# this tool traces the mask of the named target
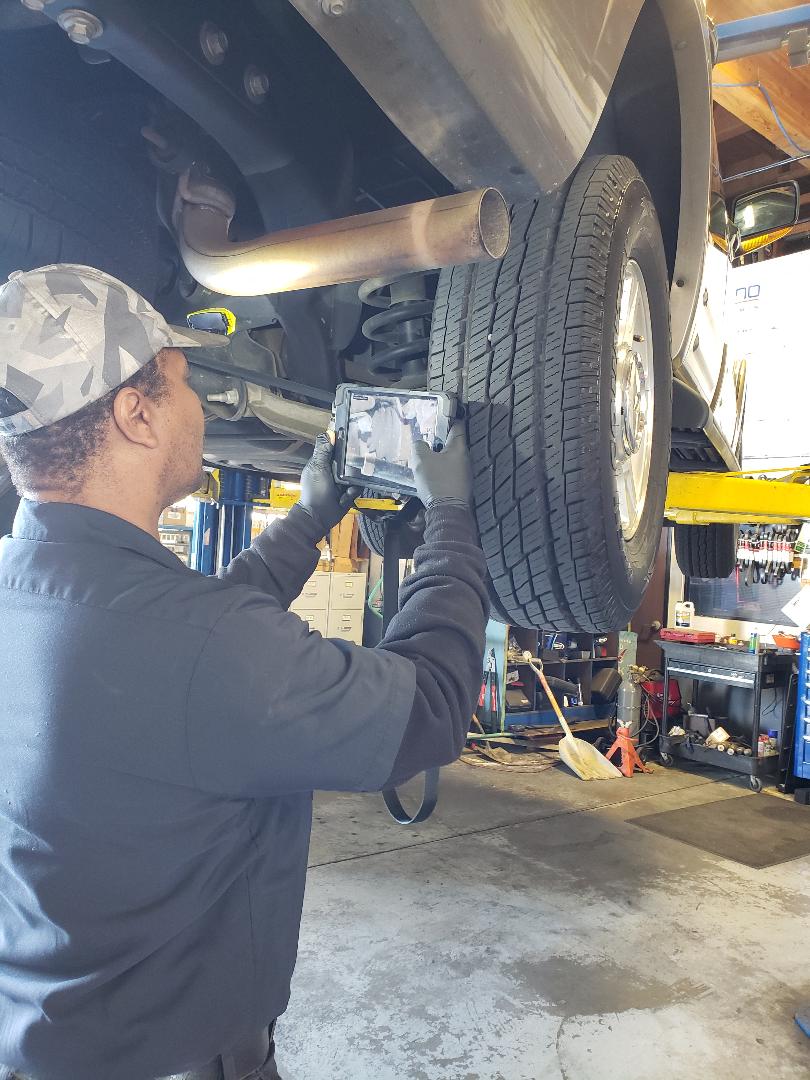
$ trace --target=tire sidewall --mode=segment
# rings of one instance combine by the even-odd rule
[[[662,529],[670,449],[672,379],[668,279],[658,219],[648,189],[640,178],[634,177],[623,191],[612,234],[606,274],[605,315],[602,338],[600,384],[600,451],[602,508],[609,573],[619,601],[629,614],[636,610],[651,575]],[[613,403],[617,389],[617,365],[616,342],[622,284],[627,263],[631,258],[638,263],[644,279],[649,304],[653,341],[654,402],[653,407],[653,439],[645,505],[636,533],[628,540],[623,537],[615,479],[617,455],[617,435],[612,426]]]
[[[19,503],[19,497],[3,472],[2,464],[0,464],[0,536],[10,534]]]

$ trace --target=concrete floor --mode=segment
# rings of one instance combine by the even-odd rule
[[[409,830],[391,823],[378,797],[331,795],[318,797],[300,953],[290,1009],[278,1028],[279,1063],[284,1080],[694,1080],[810,1078],[810,1042],[793,1023],[793,1011],[810,1000],[810,857],[758,871],[627,824],[636,816],[729,797],[756,797],[728,773],[666,770],[628,780],[583,783],[560,769],[532,775],[458,764],[444,771],[439,809],[429,822]]]

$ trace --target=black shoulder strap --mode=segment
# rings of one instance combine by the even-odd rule
[[[396,517],[389,517],[384,520],[383,599],[383,626],[385,631],[398,609],[399,585],[400,542],[399,525]],[[419,823],[427,819],[434,810],[438,799],[439,767],[425,771],[424,778],[424,789],[421,805],[412,817],[405,811],[396,789],[393,787],[382,790],[383,799],[390,814],[400,825],[410,825]]]

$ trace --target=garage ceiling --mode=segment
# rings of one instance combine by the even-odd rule
[[[755,84],[739,87],[727,88],[715,85],[715,115],[722,171],[726,177],[799,154],[801,150],[810,153],[810,66],[795,68],[789,67],[786,50],[730,61],[714,68],[714,84]],[[796,6],[783,0],[707,0],[707,12],[717,22],[724,22]],[[761,179],[763,185],[791,176],[810,183],[810,157],[788,167],[763,173]],[[764,95],[757,84],[767,91],[788,133],[797,145],[793,146],[781,131]],[[751,187],[756,179],[749,178],[729,185],[729,193]]]

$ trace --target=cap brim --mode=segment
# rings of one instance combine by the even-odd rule
[[[229,337],[223,334],[207,331],[201,331],[169,324],[170,340],[169,345],[179,348],[217,348],[229,346],[230,342]]]

